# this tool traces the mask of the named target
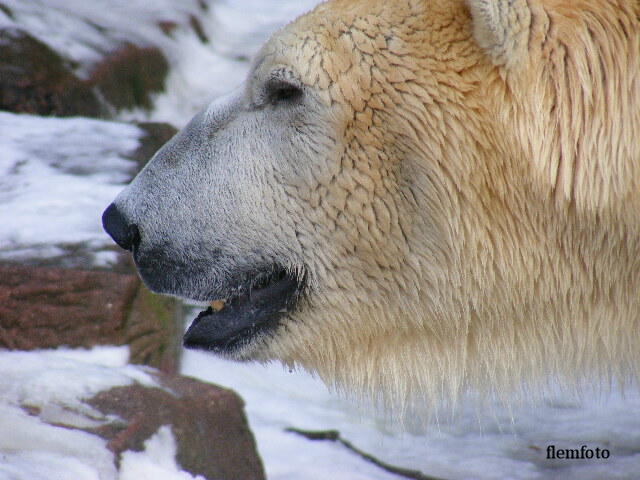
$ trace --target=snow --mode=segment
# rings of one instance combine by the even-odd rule
[[[83,431],[52,425],[56,424],[79,428],[99,425],[110,421],[81,401],[85,398],[92,397],[100,391],[137,382],[147,385],[154,385],[153,380],[140,368],[127,365],[128,352],[126,347],[101,347],[86,351],[70,351],[66,350],[33,352],[0,352],[0,432],[5,432],[0,437],[0,479],[22,480],[47,479],[115,479],[117,474],[112,453],[107,450],[105,441]],[[89,419],[94,425],[87,425]]]
[[[175,460],[177,450],[176,442],[170,427],[164,426],[145,442],[145,450],[141,452],[126,451],[122,456],[119,480],[138,480],[142,479],[167,480],[206,480],[201,475],[193,476],[186,472],[181,471]]]
[[[94,251],[94,264],[107,264],[116,258],[113,252],[96,253],[102,248],[111,247],[113,242],[104,234],[101,224],[101,213],[119,192],[136,171],[136,163],[126,158],[138,148],[141,130],[133,125],[81,118],[59,119],[0,112],[0,129],[2,133],[0,155],[0,260],[42,257],[54,257],[63,254],[66,247],[85,243]]]
[[[66,56],[85,79],[101,56],[126,40],[160,46],[172,65],[165,92],[156,96],[152,112],[126,111],[114,122],[78,118],[62,119],[0,113],[0,261],[57,257],[76,244],[88,244],[94,265],[107,265],[114,260],[109,238],[101,230],[100,215],[136,167],[128,157],[138,146],[141,130],[124,122],[131,119],[166,121],[180,127],[209,100],[241,84],[249,66],[249,60],[272,31],[317,3],[313,0],[220,0],[203,12],[197,0],[92,0],[1,0],[14,13],[12,18],[0,10],[0,26],[21,27]],[[622,394],[574,397],[558,391],[539,403],[525,402],[506,410],[497,402],[480,412],[472,402],[462,404],[455,419],[442,418],[425,429],[413,424],[403,433],[383,418],[329,391],[317,380],[303,372],[289,372],[276,365],[237,364],[197,352],[184,352],[182,373],[236,389],[245,400],[247,414],[270,480],[306,479],[390,480],[399,478],[361,460],[340,445],[328,442],[313,442],[283,430],[289,426],[306,429],[337,429],[354,445],[390,463],[450,479],[639,479],[640,461],[640,394],[635,387]],[[78,430],[54,426],[51,422],[80,427],[93,426],[113,420],[88,407],[81,400],[112,386],[154,382],[143,368],[126,365],[129,351],[118,346],[91,349],[0,353],[0,480],[130,480],[148,478],[163,480],[188,480],[194,478],[175,463],[175,440],[166,426],[147,441],[145,451],[125,453],[118,471],[104,441]],[[545,460],[545,448],[551,443],[560,448],[598,447],[612,450],[609,460]],[[202,43],[188,24],[191,14],[199,18],[211,43]],[[172,20],[180,24],[170,36],[157,29],[158,21]]]

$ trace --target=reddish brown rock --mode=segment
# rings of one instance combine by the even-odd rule
[[[141,122],[136,125],[145,132],[140,140],[140,146],[130,157],[137,161],[140,169],[149,161],[159,148],[163,146],[167,142],[177,133],[177,129],[171,125],[166,123],[152,122]]]
[[[125,421],[97,428],[92,431],[108,441],[108,448],[118,456],[126,450],[141,451],[145,441],[165,425],[170,426],[177,443],[177,461],[181,468],[195,475],[201,475],[210,480],[260,480],[265,478],[263,467],[257,452],[255,442],[244,415],[242,400],[232,391],[184,377],[164,375],[158,375],[158,381],[165,389],[147,387],[136,385],[115,388],[99,394],[86,402],[104,414],[116,415]]]
[[[63,116],[86,116],[90,117],[107,116],[110,111],[139,107],[147,109],[151,107],[151,94],[163,90],[165,79],[169,69],[168,61],[157,47],[144,47],[127,43],[105,57],[95,66],[89,79],[85,81],[76,77],[68,61],[44,43],[21,30],[13,28],[0,29],[0,109],[20,113]],[[93,89],[98,89],[103,100],[102,105]]]
[[[128,42],[103,59],[94,69],[89,79],[89,84],[95,86],[101,93],[106,101],[117,110],[139,107],[147,109],[151,107],[151,93],[163,90],[165,79],[169,69],[168,61],[157,47],[141,47]]]
[[[42,115],[73,116],[78,115],[94,117],[99,115],[101,110],[97,98],[89,86],[75,76],[63,58],[45,44],[23,31],[13,28],[0,29],[0,109],[20,113],[26,113]]]
[[[165,20],[158,22],[158,26],[166,36],[172,37],[173,33],[175,30],[179,25],[177,22],[169,20]]]
[[[15,19],[15,17],[12,10],[8,7],[2,3],[0,3],[0,11],[1,11],[9,18],[13,20]]]
[[[0,265],[0,347],[11,349],[30,350],[63,346],[76,347],[91,347],[97,345],[130,345],[131,362],[151,365],[169,372],[177,370],[180,332],[178,315],[179,308],[174,300],[154,295],[144,288],[136,275],[106,272],[56,268],[9,265]]]
[[[207,36],[201,23],[197,17],[191,15],[190,18],[189,23],[191,27],[194,31],[202,43],[209,43],[208,35]]]

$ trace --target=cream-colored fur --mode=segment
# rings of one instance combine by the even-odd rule
[[[534,386],[554,375],[573,382],[595,374],[605,381],[623,381],[637,374],[640,357],[640,7],[637,1],[563,0],[470,1],[450,0],[332,0],[285,28],[265,46],[263,69],[283,64],[297,71],[303,82],[323,95],[336,136],[330,174],[311,173],[306,185],[288,193],[309,207],[305,211],[313,230],[301,229],[300,241],[307,254],[313,295],[274,337],[247,356],[276,359],[317,372],[327,382],[402,405],[409,400],[430,405],[470,389],[503,393],[525,384]]]
[[[143,280],[156,291],[202,300],[228,298],[265,270],[297,272],[305,281],[304,295],[265,318],[251,315],[249,300],[240,321],[232,313],[200,316],[198,345],[237,359],[277,360],[318,373],[327,383],[399,406],[432,407],[470,390],[504,395],[541,389],[551,377],[571,386],[595,378],[605,385],[636,379],[640,354],[640,1],[624,0],[330,0],[278,32],[259,53],[243,88],[209,105],[155,157],[114,202],[121,236],[136,225],[137,241],[134,256]]]

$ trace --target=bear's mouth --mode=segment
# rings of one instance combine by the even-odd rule
[[[185,334],[183,342],[185,347],[229,354],[241,348],[258,335],[267,333],[277,327],[279,320],[294,308],[304,287],[304,275],[292,273],[283,268],[273,268],[256,275],[244,285],[232,289],[234,293],[224,299],[212,300],[208,308],[198,314]]]

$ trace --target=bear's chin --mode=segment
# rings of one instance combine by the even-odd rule
[[[282,318],[294,309],[303,289],[304,281],[299,277],[291,274],[281,269],[262,278],[260,282],[239,290],[240,292],[224,300],[213,300],[211,306],[199,314],[185,333],[183,343],[186,348],[205,350],[227,356],[233,356],[257,338],[265,335],[277,328]]]

